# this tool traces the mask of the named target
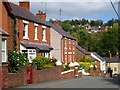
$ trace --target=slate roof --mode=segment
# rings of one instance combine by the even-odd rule
[[[87,55],[91,54],[90,53],[77,44],[76,46],[77,48],[78,49],[82,52]]]
[[[47,44],[35,43],[29,42],[25,42],[21,41],[19,42],[27,48],[32,48],[39,49],[41,51],[49,51],[53,49],[52,47]]]
[[[12,10],[11,11],[12,14],[19,18],[30,21],[35,23],[42,24],[48,26],[50,26],[46,23],[48,22],[43,21],[38,17],[36,16],[32,13],[26,9],[14,4],[10,2],[9,3],[9,4]]]
[[[100,60],[104,61],[106,60],[95,52],[93,54],[99,58]],[[95,61],[95,58],[91,56],[93,60],[94,59]]]
[[[4,36],[8,36],[9,34],[0,28],[0,35]]]
[[[111,58],[111,59],[108,57],[104,57],[104,59],[105,59],[107,63],[120,63],[120,58],[114,57]]]
[[[56,31],[63,36],[74,40],[76,39],[74,38],[66,32],[60,27],[51,23],[48,22],[49,25]]]

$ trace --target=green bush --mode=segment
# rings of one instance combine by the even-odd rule
[[[84,71],[88,71],[90,69],[90,65],[95,65],[95,63],[93,62],[79,62],[81,68],[82,67],[86,70]]]
[[[52,66],[56,66],[57,59],[56,58],[52,58],[51,61],[51,63],[54,65]]]
[[[94,60],[90,59],[89,59],[84,58],[79,61],[83,62],[94,62]]]
[[[38,70],[49,68],[52,68],[56,66],[55,63],[57,61],[53,60],[52,60],[49,58],[41,56],[40,56],[36,57],[36,58],[32,60],[32,65],[36,65]]]
[[[62,71],[65,71],[70,70],[69,64],[66,65],[62,67]]]
[[[25,54],[19,53],[13,50],[9,50],[8,53],[8,62],[9,72],[14,73],[15,73],[19,72],[19,68],[20,66],[24,66],[28,64],[29,62],[28,63],[28,58],[25,57],[27,56],[23,55]]]

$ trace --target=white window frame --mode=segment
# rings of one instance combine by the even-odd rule
[[[31,64],[33,59],[36,57],[36,50],[34,49],[26,49],[29,51],[27,52],[29,61]],[[34,54],[34,55],[35,56],[33,57],[31,60],[30,56],[33,56],[33,55],[31,55],[29,54]],[[30,52],[31,51],[33,52]]]
[[[23,49],[28,51],[24,52],[21,50],[21,52],[27,54],[27,57],[29,61],[29,63],[33,63],[31,62],[33,61],[31,60],[35,58],[37,54],[36,55],[36,50],[34,49]],[[31,59],[30,56],[33,56],[33,58]],[[30,55],[31,53],[32,55]],[[31,51],[33,52],[30,52]],[[33,55],[33,54],[34,54],[35,55]]]
[[[3,44],[2,47],[2,53],[4,50],[5,54],[4,57],[5,55],[5,59],[4,61],[2,57],[2,62],[7,62],[7,40],[6,39],[2,39],[2,42],[5,41],[5,48],[3,50]],[[3,55],[2,56],[3,58]]]
[[[43,42],[47,42],[46,37],[46,26],[42,26],[42,40]]]
[[[64,42],[66,46],[67,43],[67,39],[65,37]]]
[[[43,51],[42,56],[45,57],[49,58],[49,53],[48,52],[44,52]]]
[[[23,36],[23,39],[25,39],[29,40],[28,35],[28,26],[29,22],[24,20],[23,19],[23,24],[25,24],[24,29],[23,27],[23,31],[25,31],[25,36]]]
[[[69,39],[69,44],[71,44],[71,39]]]
[[[35,23],[34,25],[35,27],[35,35],[34,40],[37,41],[38,41],[38,24]]]

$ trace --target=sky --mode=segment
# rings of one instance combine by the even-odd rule
[[[52,19],[57,19],[59,20],[60,18],[60,16],[62,21],[65,20],[80,19],[84,18],[90,20],[103,20],[105,24],[108,20],[111,20],[113,18],[117,19],[118,18],[116,14],[113,9],[112,5],[111,5],[109,0],[80,0],[30,0],[31,4],[30,3],[31,7],[31,12],[35,14],[40,10],[46,12],[47,16],[47,20]],[[117,10],[118,10],[118,6],[117,2],[120,1],[120,0],[111,0],[113,3],[116,9]],[[18,3],[19,0],[8,0],[15,3]],[[60,12],[60,8],[61,10],[61,17],[60,14],[59,16]]]

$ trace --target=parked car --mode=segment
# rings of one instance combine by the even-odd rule
[[[111,77],[115,78],[120,77],[120,75],[118,74],[113,74],[113,76]]]

